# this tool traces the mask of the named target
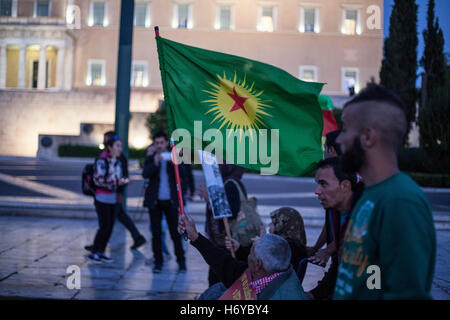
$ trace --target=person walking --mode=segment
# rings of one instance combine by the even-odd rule
[[[95,206],[99,224],[99,228],[96,233],[93,244],[92,253],[88,255],[88,260],[94,263],[110,263],[114,261],[104,253],[113,230],[114,222],[117,215],[120,210],[121,204],[119,204],[117,197],[117,189],[127,184],[129,180],[123,176],[122,162],[118,159],[122,152],[122,144],[118,137],[114,136],[113,138],[107,141],[105,150],[96,161],[94,167],[94,184],[96,185]]]
[[[135,243],[130,248],[136,250],[141,246],[146,243],[146,239],[139,231],[130,216],[127,214],[123,205],[120,205],[119,211],[117,216],[117,220],[129,231]],[[118,158],[121,163],[123,171],[123,178],[129,178],[128,165],[128,161],[122,152]],[[115,131],[109,131],[104,134],[104,138],[103,143],[106,146],[108,142],[116,136]],[[119,186],[116,191],[118,204],[122,204],[123,193],[125,189],[125,186]],[[93,250],[93,245],[89,245],[85,247],[85,249],[92,252]]]

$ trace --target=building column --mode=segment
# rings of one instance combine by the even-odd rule
[[[46,63],[47,61],[46,56],[47,46],[45,45],[41,45],[40,47],[40,51],[38,69],[38,85],[37,89],[38,89],[42,90],[46,88]]]
[[[63,89],[64,83],[64,75],[65,55],[65,51],[66,51],[64,47],[60,47],[58,48],[57,57],[56,78],[56,88],[59,89]]]
[[[65,50],[67,53],[65,66],[64,87],[65,90],[70,90],[72,89],[73,69],[73,48],[70,48]]]
[[[19,48],[19,59],[18,78],[18,88],[24,89],[26,86],[26,56],[27,46],[22,44]]]
[[[0,48],[0,89],[2,89],[6,88],[6,70],[7,66],[6,57],[7,52],[6,51],[7,47],[6,45],[2,45]]]
[[[18,0],[12,0],[12,5],[11,16],[13,17],[17,17],[17,14]]]

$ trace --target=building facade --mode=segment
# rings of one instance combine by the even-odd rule
[[[136,119],[142,119],[142,113],[154,112],[163,96],[153,27],[159,25],[161,36],[172,40],[203,48],[242,56],[274,65],[305,81],[325,82],[323,93],[330,95],[337,106],[348,98],[350,88],[354,88],[356,92],[372,79],[377,81],[381,64],[383,40],[382,21],[383,0],[136,0],[134,21],[131,107],[130,146],[143,147],[149,142],[145,126],[141,120],[133,126],[133,114],[137,113]],[[79,136],[83,124],[110,124],[114,122],[115,92],[121,0],[0,0],[0,135],[2,142],[0,154],[34,156],[40,147],[39,135],[60,135]],[[92,137],[92,143],[98,143],[99,137]]]

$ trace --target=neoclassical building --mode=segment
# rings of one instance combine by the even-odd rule
[[[330,95],[338,107],[348,98],[350,86],[359,91],[372,77],[377,81],[381,63],[383,42],[382,21],[383,0],[135,0],[132,76],[130,146],[144,147],[149,141],[145,125],[145,115],[155,110],[163,97],[153,27],[159,25],[162,37],[200,47],[242,56],[274,65],[303,80],[325,82],[324,93]],[[53,156],[59,143],[97,144],[102,133],[94,128],[105,128],[113,123],[114,117],[120,11],[120,0],[0,0],[0,139],[0,155]],[[52,137],[53,145],[44,147],[41,142],[46,137]]]

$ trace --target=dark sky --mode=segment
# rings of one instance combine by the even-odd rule
[[[435,0],[435,14],[439,19],[439,25],[443,31],[445,44],[444,49],[445,52],[450,53],[450,0]],[[424,46],[422,31],[426,28],[427,24],[427,18],[428,0],[415,0],[419,7],[418,12],[418,38],[419,42],[418,49],[418,60],[423,56]],[[384,35],[386,38],[389,34],[389,20],[394,0],[384,0]],[[418,71],[421,72],[421,69]]]

